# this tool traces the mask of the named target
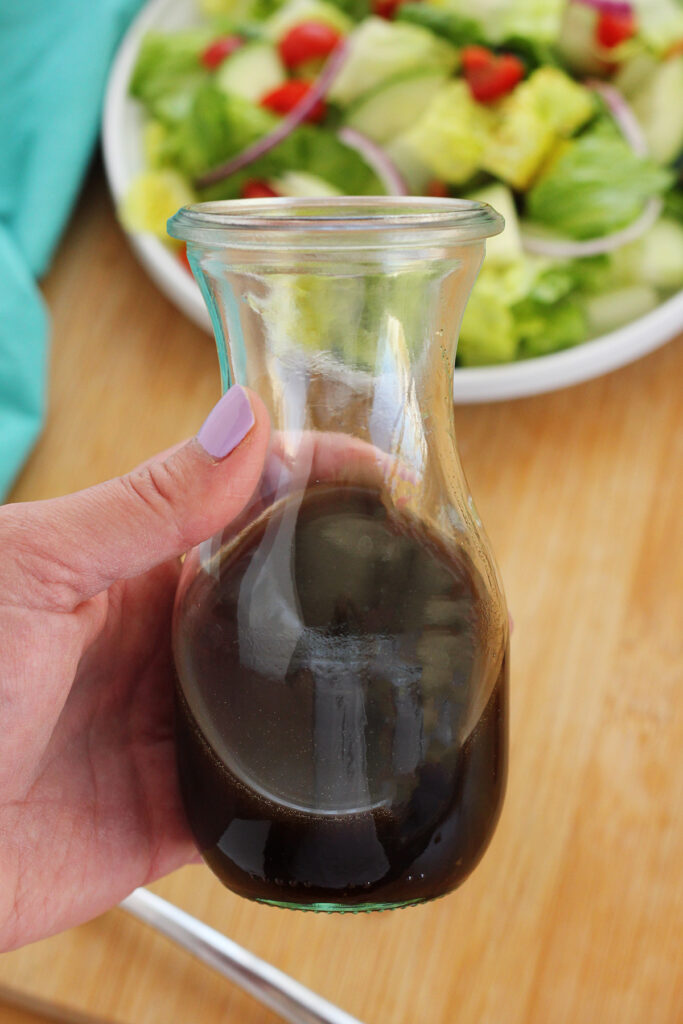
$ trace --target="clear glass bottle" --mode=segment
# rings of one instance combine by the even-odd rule
[[[187,815],[204,859],[227,886],[244,896],[285,907],[335,911],[382,909],[413,904],[445,894],[463,880],[483,855],[500,813],[506,778],[508,616],[494,560],[466,484],[455,446],[452,385],[458,326],[484,254],[485,238],[502,230],[502,219],[485,205],[455,200],[347,198],[211,203],[182,209],[168,224],[171,234],[184,241],[214,324],[224,389],[236,382],[256,390],[269,409],[273,430],[272,448],[259,488],[240,518],[187,556],[175,605],[174,646],[178,678],[178,764]]]

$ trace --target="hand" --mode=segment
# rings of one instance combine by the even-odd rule
[[[218,531],[242,510],[258,484],[269,443],[269,416],[257,396],[234,387],[219,402],[197,437],[169,455],[149,462],[127,475],[71,496],[43,502],[9,505],[0,509],[0,649],[0,950],[9,949],[84,921],[111,907],[136,888],[196,857],[179,799],[172,738],[173,670],[170,642],[171,613],[181,553]]]

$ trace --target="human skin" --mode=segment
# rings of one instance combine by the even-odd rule
[[[221,423],[165,456],[154,459],[126,475],[64,498],[0,507],[0,648],[0,950],[8,950],[87,920],[116,904],[136,886],[146,884],[197,857],[180,803],[173,747],[173,670],[170,637],[172,607],[182,553],[225,526],[241,511],[256,489],[270,444],[270,425],[266,409],[253,393],[246,402],[251,425],[243,438],[220,437]]]
[[[375,487],[393,477],[413,478],[396,460],[367,443],[341,433],[272,434],[268,414],[257,394],[233,387],[214,408],[196,438],[143,464],[127,475],[62,498],[0,507],[0,738],[0,951],[8,950],[79,924],[114,906],[131,891],[198,857],[181,807],[173,743],[173,666],[171,646],[172,607],[183,553],[228,525],[276,477],[286,486],[349,480]]]

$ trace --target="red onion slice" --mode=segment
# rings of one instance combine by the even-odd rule
[[[197,188],[204,188],[217,183],[246,167],[272,149],[282,141],[297,127],[301,124],[319,101],[323,99],[346,60],[349,52],[347,42],[341,42],[329,57],[321,73],[310,89],[300,101],[280,122],[272,131],[224,163],[200,176],[195,181]]]
[[[608,13],[623,16],[629,16],[633,11],[632,4],[623,0],[573,0],[574,3],[578,3],[584,6],[590,7],[601,13]]]
[[[562,238],[545,238],[522,231],[521,239],[524,250],[534,254],[560,259],[590,256],[610,252],[636,239],[650,228],[657,221],[663,206],[661,199],[653,198],[648,201],[639,217],[624,228],[605,236],[581,241]],[[643,157],[648,156],[648,147],[639,122],[623,95],[613,85],[595,80],[590,80],[585,83],[604,99],[624,138],[636,155]]]
[[[659,217],[663,205],[661,199],[653,198],[648,201],[642,214],[627,227],[603,237],[583,241],[564,239],[548,239],[522,231],[521,237],[524,250],[530,253],[556,259],[580,258],[610,252],[636,239],[651,227]]]
[[[362,158],[371,168],[382,182],[388,195],[402,196],[409,194],[406,183],[386,152],[376,143],[372,139],[350,127],[345,127],[338,132],[338,137],[345,145],[357,151]]]
[[[612,85],[602,81],[590,79],[585,84],[603,98],[622,134],[636,155],[643,157],[648,156],[648,146],[641,127],[633,111],[619,90]]]

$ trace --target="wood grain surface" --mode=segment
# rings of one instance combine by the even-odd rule
[[[393,913],[336,917],[292,913],[253,905],[223,890],[203,866],[183,869],[153,888],[370,1024],[681,1024],[683,1020],[683,752],[681,591],[683,426],[681,420],[683,346],[678,340],[620,372],[568,390],[525,400],[457,409],[458,444],[473,493],[495,548],[515,622],[512,646],[511,769],[503,817],[484,861],[460,890],[435,904]],[[161,296],[135,261],[114,219],[99,171],[94,170],[44,288],[53,319],[50,410],[44,436],[12,495],[16,499],[44,498],[80,488],[122,471],[195,431],[219,393],[214,344]],[[0,1000],[2,987],[96,1019],[123,1024],[275,1024],[273,1014],[118,909],[88,924],[0,958]],[[0,1013],[2,1024],[24,1024],[29,1018],[6,1007]]]

